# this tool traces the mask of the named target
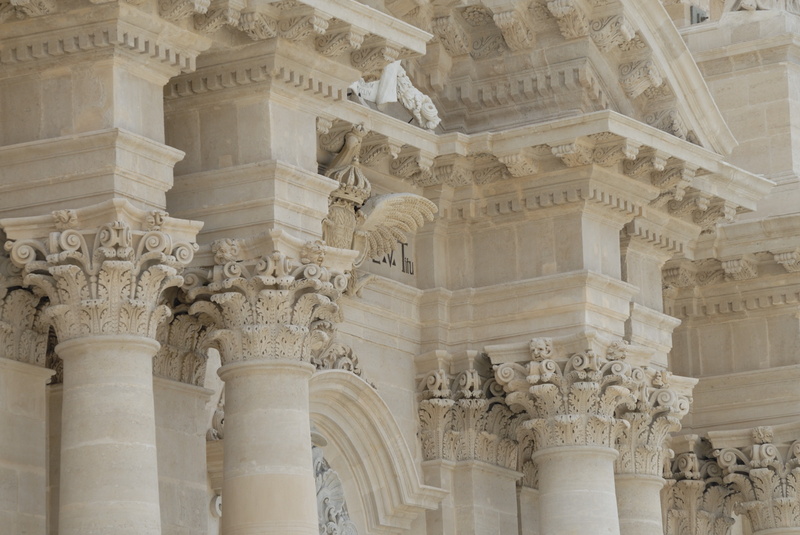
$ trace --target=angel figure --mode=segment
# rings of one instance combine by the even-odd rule
[[[408,193],[399,193],[371,196],[371,185],[361,169],[359,158],[361,143],[367,132],[362,125],[355,125],[346,135],[343,147],[333,160],[325,175],[339,182],[339,187],[331,194],[328,217],[323,220],[323,239],[331,247],[360,250],[355,266],[361,265],[365,260],[382,256],[392,251],[399,241],[406,241],[408,234],[412,234],[428,220],[432,220],[437,209],[434,203],[423,197]]]

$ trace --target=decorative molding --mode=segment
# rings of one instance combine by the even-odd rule
[[[533,175],[537,173],[539,169],[538,163],[532,154],[530,150],[524,149],[514,153],[505,154],[498,156],[498,161],[504,165],[508,171],[510,175],[516,178]]]
[[[518,460],[518,447],[515,438],[518,420],[512,411],[503,403],[503,393],[493,378],[481,376],[474,366],[478,357],[477,352],[468,352],[466,369],[452,376],[441,362],[438,367],[421,376],[418,391],[421,398],[419,404],[420,434],[424,460],[480,461],[516,471]]]
[[[45,367],[46,363],[49,325],[43,321],[40,308],[41,297],[26,289],[14,288],[9,284],[15,282],[0,275],[0,357],[38,366]]]
[[[667,444],[671,434],[681,429],[681,419],[689,412],[690,398],[678,388],[674,388],[670,383],[672,378],[669,372],[643,368],[645,379],[640,388],[634,408],[630,410],[622,409],[620,416],[630,424],[620,435],[616,446],[620,454],[615,462],[615,469],[617,474],[643,474],[661,477],[663,470],[664,462],[672,456]]]
[[[692,451],[679,453],[673,460],[667,474],[667,485],[662,492],[664,507],[665,535],[729,535],[734,522],[733,513],[734,493],[723,483],[721,471],[714,459]]]
[[[57,32],[33,34],[7,41],[5,45],[0,51],[0,65],[29,62],[40,58],[59,57],[66,55],[108,48],[117,48],[150,57],[158,63],[186,72],[194,71],[197,53],[186,49],[175,47],[162,36],[141,29],[123,21],[90,24]]]
[[[160,0],[158,4],[160,16],[166,20],[177,21],[195,13],[201,15],[207,13],[211,0]]]
[[[377,79],[384,68],[391,63],[397,61],[400,57],[402,50],[398,45],[394,45],[381,38],[371,37],[366,39],[358,50],[353,51],[350,55],[351,62],[353,66],[361,71],[365,80]]]
[[[27,17],[33,18],[50,14],[56,12],[56,4],[54,0],[10,0],[7,2],[0,3],[0,24],[12,16],[20,19]]]
[[[721,266],[725,273],[726,279],[739,281],[753,279],[758,276],[757,262],[752,255],[745,255],[739,258],[729,259],[721,261]]]
[[[796,250],[774,253],[774,261],[784,267],[787,272],[792,273],[800,271],[800,250],[794,249]]]
[[[648,59],[621,64],[619,67],[620,82],[627,95],[632,99],[637,97],[649,88],[662,86],[663,82],[662,76],[655,64],[652,60]]]
[[[354,51],[360,49],[367,33],[350,25],[332,22],[325,33],[316,38],[315,42],[316,50],[323,55],[330,57],[337,57],[345,53]]]

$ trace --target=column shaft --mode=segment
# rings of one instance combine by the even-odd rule
[[[59,344],[56,350],[64,361],[59,528],[60,535],[156,535],[161,533],[152,374],[152,358],[160,345],[156,341],[135,335],[100,335],[77,338]]]
[[[625,474],[617,476],[615,481],[617,501],[619,511],[620,529],[621,535],[663,535],[664,531],[662,519],[661,492],[665,481],[660,477],[641,474]]]
[[[308,381],[314,369],[310,364],[299,362],[267,361],[256,360],[225,365],[218,373],[226,383],[225,416],[225,434],[222,531],[223,535],[318,535],[315,482],[312,467]]]
[[[541,535],[619,535],[620,531],[614,483],[614,460],[618,452],[610,448],[585,446],[563,446],[550,448],[534,453],[533,458],[538,468],[539,478],[539,501],[541,513]]]

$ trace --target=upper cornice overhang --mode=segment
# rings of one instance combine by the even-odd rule
[[[522,155],[531,160],[531,175],[535,174],[541,160],[563,159],[563,166],[572,166],[563,156],[562,148],[575,144],[590,149],[591,155],[585,164],[609,165],[598,158],[599,138],[613,138],[621,148],[618,157],[610,162],[618,163],[624,160],[634,163],[645,156],[674,164],[680,163],[695,170],[691,186],[705,194],[722,199],[746,211],[754,210],[758,201],[774,187],[773,182],[725,162],[722,155],[679,138],[614,111],[604,111],[496,132],[487,132],[468,135],[459,133],[437,135],[351,102],[340,102],[337,111],[342,136],[348,124],[362,123],[374,135],[381,137],[385,145],[393,146],[392,156],[410,155],[417,159],[417,169],[427,166],[432,175],[440,161],[480,154],[494,156],[496,165],[508,165],[509,169],[499,175],[507,177],[516,175],[509,164],[509,156]]]
[[[619,0],[624,7],[626,14],[637,28],[641,35],[651,46],[653,58],[665,78],[670,81],[678,102],[678,108],[684,111],[684,119],[690,123],[690,129],[694,131],[702,145],[723,155],[729,154],[738,144],[721,114],[689,49],[659,0]]]

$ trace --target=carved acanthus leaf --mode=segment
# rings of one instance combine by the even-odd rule
[[[565,445],[585,445],[613,447],[621,433],[630,425],[627,421],[616,417],[617,411],[625,407],[633,411],[637,400],[637,394],[645,380],[645,373],[620,359],[612,362],[588,349],[585,353],[573,354],[566,362],[549,359],[533,360],[525,364],[508,363],[497,366],[495,370],[495,378],[507,393],[506,402],[511,407],[516,406],[524,410],[526,420],[522,425],[524,429],[530,430],[536,450]]]
[[[752,279],[758,276],[757,262],[752,255],[745,255],[739,258],[723,260],[721,264],[725,273],[726,279],[739,281]]]
[[[503,164],[511,175],[516,178],[533,175],[538,172],[539,166],[531,151],[527,150],[517,152],[498,156],[498,161]]]
[[[197,386],[204,386],[207,358],[205,339],[207,332],[206,326],[197,318],[184,313],[176,315],[171,322],[162,324],[157,331],[157,339],[161,345],[154,358],[153,365],[153,375],[160,377]]]
[[[631,98],[636,98],[649,88],[662,86],[663,82],[662,76],[655,64],[652,60],[646,59],[623,64],[619,66],[620,80],[621,84],[627,95]]]
[[[437,39],[439,40],[450,55],[455,57],[469,53],[470,49],[470,43],[469,36],[456,20],[451,16],[443,16],[432,19],[432,30]]]
[[[632,40],[635,35],[635,30],[627,21],[623,15],[615,15],[609,17],[592,20],[590,24],[592,39],[600,50],[607,51],[616,46],[622,46]]]
[[[765,532],[782,528],[795,528],[800,525],[800,452],[800,440],[787,444],[775,444],[761,440],[755,435],[751,445],[740,448],[726,448],[713,451],[723,474],[723,481],[735,491],[739,498],[733,508],[738,514],[747,515],[754,533]]]
[[[238,10],[228,7],[222,7],[218,8],[209,8],[205,14],[198,14],[194,16],[194,25],[197,30],[203,33],[211,34],[216,32],[226,25],[233,27],[239,27],[240,23],[240,18],[244,18]],[[250,14],[250,20],[246,22],[243,19],[242,25],[248,25],[248,27],[252,27],[256,25],[256,14]],[[249,30],[242,28],[246,32]]]
[[[592,147],[579,141],[551,147],[552,154],[560,159],[568,167],[576,167],[593,163],[593,151]]]
[[[589,35],[589,25],[587,17],[579,0],[552,0],[547,2],[547,7],[550,13],[556,18],[560,30],[563,36],[567,39],[572,39]]]
[[[24,269],[24,283],[37,289],[50,299],[43,315],[54,325],[60,341],[93,334],[136,334],[154,339],[158,325],[172,314],[162,302],[162,295],[167,288],[180,286],[184,280],[179,274],[192,259],[198,245],[190,242],[175,242],[167,232],[140,230],[147,227],[146,214],[135,228],[126,220],[117,220],[97,228],[80,228],[51,232],[48,238],[11,240],[6,243],[12,262]]]
[[[210,0],[160,0],[158,6],[161,17],[167,20],[176,21],[188,16],[193,13],[200,14],[206,14],[210,5]]]
[[[49,326],[41,319],[39,307],[41,298],[29,290],[21,289],[13,289],[9,291],[4,285],[0,290],[0,357],[44,367],[46,363],[48,332]],[[0,284],[4,281],[0,277]]]
[[[494,14],[493,19],[496,25],[501,31],[508,47],[513,51],[525,50],[533,46],[535,42],[535,34],[530,14],[524,4],[519,8],[509,10]]]
[[[385,66],[398,60],[401,53],[401,48],[397,46],[380,39],[370,39],[362,44],[360,48],[352,52],[350,56],[351,62],[353,66],[361,71],[365,80],[377,79]]]
[[[347,286],[347,276],[312,262],[306,263],[290,258],[278,252],[274,252],[257,260],[242,262],[231,262],[214,266],[212,280],[208,284],[188,289],[187,294],[194,303],[189,309],[190,314],[205,317],[205,321],[212,326],[208,341],[219,347],[223,363],[252,360],[286,360],[307,362],[311,360],[312,349],[328,342],[336,322],[340,321],[341,315],[336,302]]]
[[[800,271],[800,250],[794,249],[796,250],[774,253],[774,258],[775,262],[783,266],[786,271],[792,273]]]
[[[339,24],[334,26],[329,26],[327,31],[322,35],[316,38],[315,43],[317,51],[326,56],[335,57],[347,52],[351,52],[359,49],[362,45],[366,34],[352,26]]]

